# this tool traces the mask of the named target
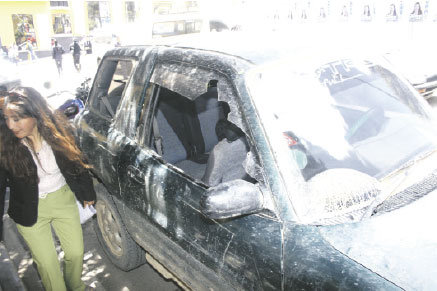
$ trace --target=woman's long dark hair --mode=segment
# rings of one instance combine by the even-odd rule
[[[0,108],[4,111],[7,105],[12,104],[19,108],[16,112],[19,118],[35,118],[38,131],[41,136],[50,146],[53,150],[61,153],[68,159],[82,168],[89,168],[84,162],[82,154],[75,142],[72,128],[65,116],[60,112],[53,112],[39,92],[32,88],[28,87],[20,87],[8,92],[2,93]],[[30,179],[36,176],[36,168],[32,166],[33,160],[29,157],[27,148],[14,134],[7,126],[4,115],[0,113],[0,164],[15,177],[25,177]],[[26,139],[31,148],[34,148],[30,140]]]

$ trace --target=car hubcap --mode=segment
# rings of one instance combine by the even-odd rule
[[[109,207],[104,202],[98,201],[96,206],[97,212],[97,219],[100,230],[105,241],[111,252],[117,256],[121,256],[123,252],[122,246],[122,242],[120,228]]]

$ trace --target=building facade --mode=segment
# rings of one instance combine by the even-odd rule
[[[34,50],[50,50],[53,44],[53,38],[66,43],[74,38],[80,38],[95,32],[98,34],[109,34],[114,31],[113,27],[122,27],[137,22],[141,19],[141,12],[152,13],[152,0],[146,1],[122,1],[124,0],[94,1],[77,0],[71,1],[39,1],[35,0],[25,1],[8,1],[0,0],[0,45],[4,47],[9,47],[15,42],[21,49],[30,44]]]

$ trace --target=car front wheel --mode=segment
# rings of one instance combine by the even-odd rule
[[[94,220],[94,227],[99,241],[105,252],[113,264],[124,271],[129,271],[145,263],[145,251],[135,243],[128,233],[116,208],[109,194],[102,184],[97,184],[95,188],[97,195],[96,209],[97,213],[97,219]]]

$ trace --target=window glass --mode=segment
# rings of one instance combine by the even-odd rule
[[[177,33],[183,33],[184,31],[184,22],[178,22],[177,25]]]
[[[106,59],[100,69],[96,81],[96,87],[92,93],[92,107],[98,111],[103,115],[109,117],[113,117],[114,113],[115,113],[124,91],[130,76],[133,70],[134,64],[134,60],[120,60]]]
[[[198,24],[200,22],[191,21],[187,21],[186,24],[186,33],[191,33],[198,32],[200,31],[199,27],[200,28]]]
[[[323,64],[314,71],[313,75],[294,74],[280,65],[271,70],[262,72],[262,80],[277,81],[276,77],[282,76],[295,83],[293,89],[289,88],[289,96],[300,96],[300,98],[279,98],[269,107],[274,107],[274,116],[281,125],[279,135],[284,136],[283,143],[288,143],[290,155],[294,157],[297,150],[305,153],[303,163],[298,164],[305,180],[309,180],[315,175],[328,169],[337,168],[349,168],[357,170],[376,178],[384,177],[418,155],[435,149],[437,142],[437,132],[429,121],[422,103],[418,102],[411,90],[393,74],[374,62],[345,59]],[[255,84],[260,90],[254,91],[254,97],[265,86],[259,82]],[[319,118],[313,117],[316,111]],[[312,104],[319,104],[316,108]]]
[[[14,31],[15,39],[16,44],[18,45],[20,49],[29,50],[37,47],[37,43],[33,20],[33,16],[29,14],[13,14],[12,17]]]
[[[151,83],[146,90],[146,93],[143,104],[142,104],[140,113],[139,122],[137,130],[138,143],[144,144],[146,132],[144,131],[146,130],[145,126],[147,122],[147,114],[149,111],[149,106],[151,98],[157,88],[153,85]]]
[[[245,166],[250,148],[247,137],[242,129],[236,123],[242,119],[231,84],[226,78],[213,71],[198,67],[194,70],[190,65],[168,67],[164,64],[157,64],[151,79],[151,87],[147,94],[152,95],[153,111],[150,105],[146,112],[154,112],[150,115],[143,113],[143,123],[149,126],[144,127],[143,144],[153,150],[168,163],[174,165],[192,178],[212,187],[225,182],[241,179],[251,182],[255,181],[248,173]],[[171,70],[177,68],[176,72]]]
[[[135,21],[135,2],[133,1],[127,1],[125,2],[126,20],[129,24],[130,23]]]
[[[376,197],[395,193],[391,179],[399,179],[410,173],[406,169],[428,159],[437,149],[437,127],[428,105],[411,86],[390,71],[383,61],[355,56],[350,52],[351,57],[339,57],[336,52],[317,55],[311,58],[306,57],[310,52],[295,53],[291,58],[254,70],[248,77],[248,86],[280,170],[298,216],[304,221],[317,224],[362,219],[366,208],[376,201]],[[430,160],[429,167],[422,171],[434,171],[435,160]],[[277,84],[288,84],[286,90]]]
[[[154,22],[153,27],[152,33],[153,37],[159,37],[176,35],[188,33],[196,33],[201,31],[202,25],[202,20],[188,20],[180,20],[160,22]]]
[[[111,19],[110,14],[109,5],[108,1],[88,1],[87,4],[88,12],[88,16],[89,30],[91,31],[97,28],[101,28],[111,23]]]
[[[68,7],[68,1],[50,1],[50,6],[53,7]]]
[[[70,16],[66,14],[53,14],[52,17],[53,30],[55,34],[67,34],[72,32],[71,27]]]
[[[153,9],[153,13],[158,15],[169,14],[183,13],[192,12],[198,12],[199,10],[199,1],[158,1],[154,0],[153,2],[152,0]]]

